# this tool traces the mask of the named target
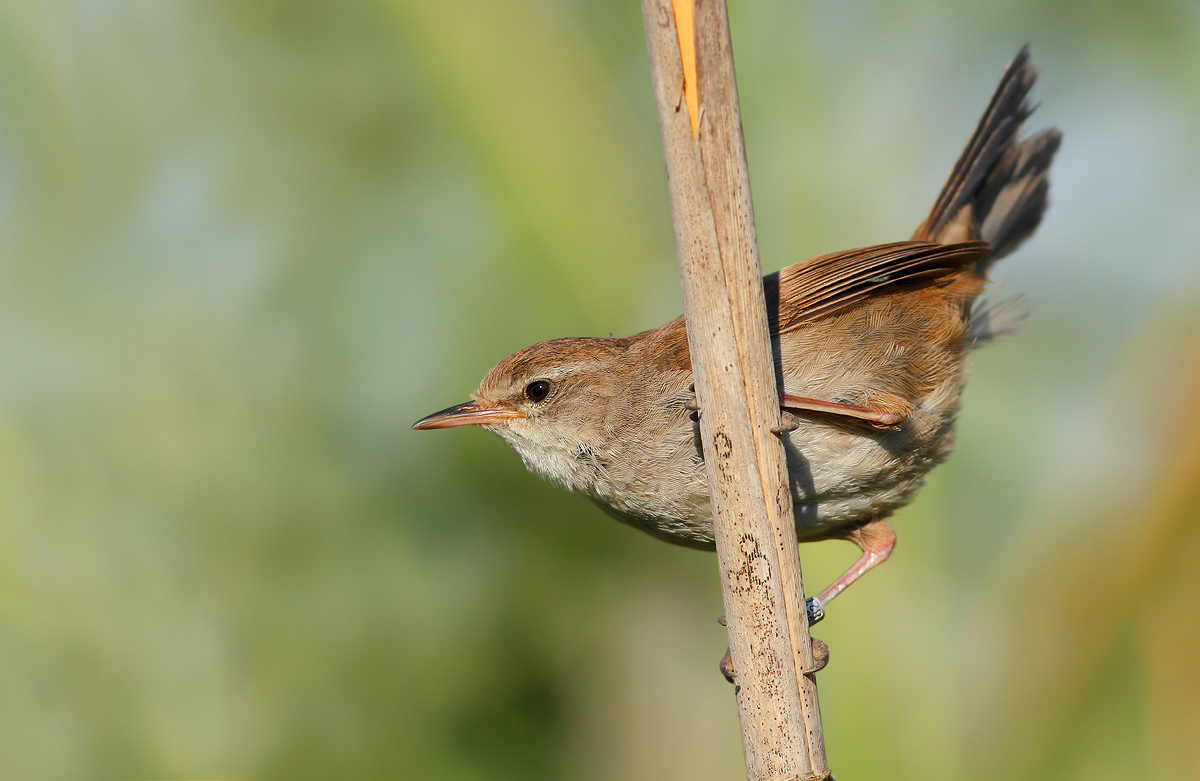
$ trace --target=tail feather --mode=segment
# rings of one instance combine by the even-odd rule
[[[1041,220],[1048,202],[1048,169],[1061,142],[1061,134],[1055,129],[1047,129],[1013,146],[996,165],[976,200],[979,205],[977,213],[984,215],[980,225],[980,237],[993,247],[993,253],[986,262],[994,262],[1013,250],[1036,229]]]
[[[1019,142],[1017,137],[1023,123],[1033,111],[1027,100],[1038,74],[1029,62],[1028,46],[1024,46],[1008,66],[981,119],[929,214],[914,234],[913,239],[949,243],[980,239],[989,242],[994,252],[975,267],[978,273],[984,276],[989,265],[1013,250],[1038,226],[1047,205],[1048,182],[1047,172],[1061,141],[1061,134],[1053,127]]]

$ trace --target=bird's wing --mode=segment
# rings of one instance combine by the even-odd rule
[[[877,295],[936,284],[971,266],[990,252],[987,242],[976,241],[953,244],[941,244],[919,241],[907,241],[833,253],[796,264],[764,278],[768,314],[775,333],[788,331],[810,321],[839,311]]]

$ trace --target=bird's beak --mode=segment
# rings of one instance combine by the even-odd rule
[[[482,407],[474,400],[447,408],[424,418],[412,425],[415,430],[441,429],[463,425],[496,425],[515,418],[524,417],[521,413],[506,407]]]

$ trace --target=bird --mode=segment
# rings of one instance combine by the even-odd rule
[[[822,619],[827,604],[865,573],[888,558],[897,542],[890,515],[911,501],[931,470],[952,452],[968,351],[1017,330],[1026,313],[1019,295],[989,305],[983,294],[991,265],[1017,248],[1039,226],[1048,204],[1048,172],[1063,137],[1055,127],[1021,138],[1021,128],[1034,109],[1028,99],[1037,77],[1026,44],[1008,64],[977,125],[930,210],[908,240],[832,253],[795,264],[762,278],[784,425],[777,429],[786,454],[798,542],[844,538],[862,551],[855,563],[807,604],[810,623]],[[535,473],[592,501],[608,514],[667,542],[714,551],[713,509],[706,476],[685,320],[682,316],[655,329],[620,338],[559,338],[534,344],[500,361],[484,378],[471,399],[423,418],[413,425],[418,431],[472,425],[498,434]]]

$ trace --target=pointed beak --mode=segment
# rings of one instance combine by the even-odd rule
[[[459,404],[425,417],[414,424],[412,429],[419,430],[439,429],[465,425],[496,425],[515,418],[524,417],[521,413],[505,407],[481,407],[475,400]]]

